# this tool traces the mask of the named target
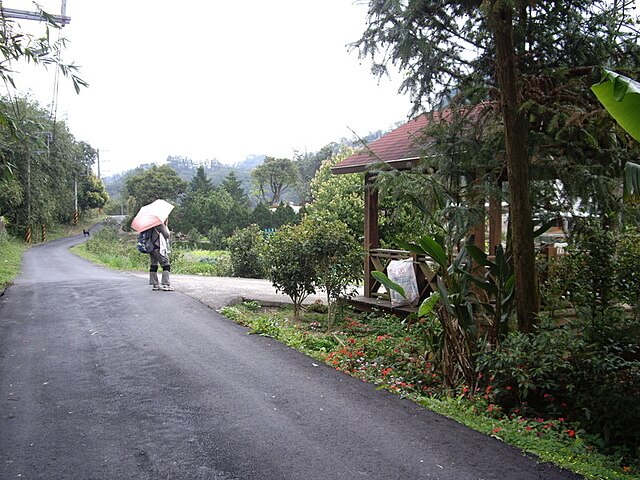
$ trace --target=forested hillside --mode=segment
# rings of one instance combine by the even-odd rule
[[[214,187],[220,186],[232,171],[252,203],[254,207],[260,200],[254,193],[254,188],[251,177],[251,172],[265,161],[267,155],[250,155],[242,161],[231,165],[225,164],[216,159],[208,159],[201,161],[178,155],[169,155],[166,160],[166,164],[173,169],[182,180],[189,181],[195,176],[200,165],[204,168],[204,173]],[[297,167],[300,175],[300,187],[284,192],[282,200],[286,203],[291,202],[297,204],[303,203],[309,183],[314,176],[322,161],[336,154],[342,146],[357,147],[375,140],[385,133],[381,129],[360,138],[348,139],[343,138],[336,142],[331,142],[317,152],[310,152],[303,154],[296,154],[292,160]],[[143,164],[133,169],[106,177],[102,179],[110,198],[116,201],[121,201],[127,177],[142,170],[148,170],[153,164]]]

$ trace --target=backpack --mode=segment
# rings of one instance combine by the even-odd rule
[[[136,246],[138,251],[141,253],[147,254],[151,253],[154,249],[154,245],[151,236],[151,230],[153,229],[149,229],[139,233]]]

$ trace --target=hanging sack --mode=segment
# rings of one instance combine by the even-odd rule
[[[140,253],[149,254],[153,251],[154,247],[153,242],[151,238],[151,230],[153,229],[149,229],[139,233],[137,241],[137,249]]]
[[[419,295],[415,273],[412,259],[396,260],[390,261],[387,267],[387,275],[389,279],[402,287],[405,293],[405,297],[403,297],[397,292],[391,289],[390,293],[391,307],[397,307],[407,305],[412,305],[419,299]]]

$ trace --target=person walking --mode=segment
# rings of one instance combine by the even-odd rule
[[[174,289],[170,284],[170,277],[169,242],[170,232],[166,222],[151,229],[151,238],[153,245],[153,249],[149,254],[150,260],[149,283],[154,291],[162,290],[165,291],[173,291]],[[158,266],[162,267],[161,281],[159,283],[158,274]]]

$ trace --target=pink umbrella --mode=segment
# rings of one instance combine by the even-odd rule
[[[160,225],[166,221],[174,206],[164,200],[158,199],[151,203],[142,207],[131,223],[131,227],[138,232],[142,232],[156,226]]]

